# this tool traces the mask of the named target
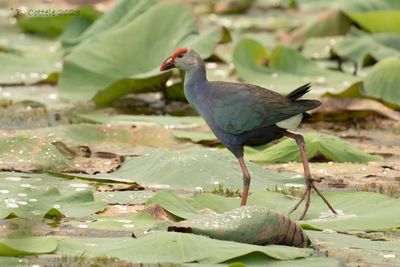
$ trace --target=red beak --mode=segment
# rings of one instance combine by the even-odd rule
[[[161,65],[160,67],[160,71],[163,71],[171,69],[175,67],[175,61],[172,57],[168,57]]]

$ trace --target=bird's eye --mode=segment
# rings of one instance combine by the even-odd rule
[[[183,56],[183,54],[181,54],[177,55],[178,58],[182,58]]]

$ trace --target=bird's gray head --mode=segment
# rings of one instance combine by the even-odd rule
[[[202,60],[199,54],[198,54],[194,51],[187,48],[182,48],[178,49],[169,57],[162,63],[160,67],[160,71],[163,71],[174,68],[178,68],[185,71],[189,71],[197,68],[202,64]]]

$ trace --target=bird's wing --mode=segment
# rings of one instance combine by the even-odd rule
[[[290,101],[287,97],[273,91],[253,85],[241,83],[210,82],[214,104],[214,118],[215,122],[220,129],[228,133],[234,134],[238,134],[255,129],[268,126],[302,113],[319,105],[319,101],[309,100]]]

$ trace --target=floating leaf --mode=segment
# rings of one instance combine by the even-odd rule
[[[359,260],[370,266],[381,265],[383,264],[396,266],[400,264],[400,241],[387,241],[373,240],[366,238],[362,238],[352,235],[341,234],[330,231],[325,232],[319,231],[307,231],[307,233],[315,243],[323,245],[323,250],[327,250],[335,254],[340,254],[344,256],[351,255],[351,257],[355,257]]]
[[[333,46],[333,49],[336,54],[345,59],[350,59],[357,63],[359,67],[366,65],[367,61],[370,57],[377,61],[391,56],[400,55],[400,47],[397,49],[385,45],[381,42],[379,38],[383,38],[381,33],[381,37],[368,34],[357,30],[353,30],[351,34],[340,40]],[[392,39],[396,37],[400,39],[397,35],[391,34],[384,34],[388,38],[392,38],[388,35],[393,35]]]
[[[339,138],[335,136],[318,133],[307,133],[302,135],[304,136],[307,150],[308,159],[321,155],[328,160],[339,162],[350,162],[359,163],[371,161],[381,161],[383,157],[368,154],[343,141]],[[247,159],[258,162],[278,162],[301,161],[299,147],[293,139],[285,139],[279,143],[264,150],[260,151],[250,151],[246,156]]]
[[[80,255],[84,253],[89,256],[101,256],[114,257],[134,263],[183,263],[188,262],[211,263],[220,263],[241,256],[256,252],[264,256],[264,261],[283,260],[290,260],[309,257],[313,252],[309,249],[302,249],[298,248],[274,245],[268,246],[259,246],[228,241],[217,240],[202,236],[197,235],[169,232],[162,232],[148,235],[137,239],[127,238],[100,238],[70,239],[60,240],[57,252],[64,255]]]
[[[300,226],[290,219],[283,215],[273,212],[266,208],[254,206],[245,206],[221,214],[213,213],[206,214],[198,218],[178,222],[169,227],[169,231],[186,232],[190,232],[195,234],[204,235],[217,239],[234,241],[244,243],[263,245],[270,244],[278,244],[302,247],[308,247],[310,244],[310,240]]]
[[[300,27],[291,32],[283,41],[293,45],[300,45],[304,43],[307,39],[314,37],[332,36],[339,35],[343,35],[348,32],[353,22],[337,7],[331,7],[327,9],[320,11],[319,15],[307,21]]]
[[[195,23],[188,9],[181,5],[161,3],[157,4],[146,4],[146,9],[142,10],[144,3],[149,2],[141,0],[134,8],[124,10],[122,14],[113,11],[112,16],[118,16],[118,19],[105,18],[99,19],[97,25],[110,23],[119,20],[117,28],[106,26],[101,31],[97,30],[92,36],[73,48],[66,57],[63,71],[60,77],[60,96],[71,100],[82,101],[94,99],[98,106],[104,106],[121,96],[133,92],[156,91],[163,87],[169,76],[168,72],[160,74],[159,67],[161,62],[177,48],[183,46],[188,46],[194,49],[204,57],[209,57],[216,45],[225,34],[221,27],[214,28],[200,35],[196,33]],[[159,49],[154,43],[163,44],[163,49]],[[138,42],[137,36],[147,36]],[[115,49],[116,45],[120,49]],[[138,13],[139,8],[142,12]]]
[[[167,211],[172,214],[180,218],[185,219],[189,219],[199,217],[200,213],[184,200],[176,195],[175,191],[161,191],[147,201],[146,201],[145,205],[148,206],[152,204],[158,204]]]
[[[400,70],[400,61],[399,57],[391,57],[393,58],[388,58],[377,63],[369,74],[364,80],[362,94],[366,96],[376,98],[390,105],[400,109],[400,92],[398,86],[400,82],[400,78],[399,74]]]
[[[57,148],[50,143],[43,139],[35,138],[30,138],[22,136],[4,138],[0,139],[0,155],[1,169],[27,172],[37,170],[43,170],[64,171],[69,170],[73,167],[72,162],[59,152]]]
[[[313,111],[312,116],[318,120],[331,120],[335,121],[342,120],[348,120],[356,118],[365,117],[371,114],[371,113],[379,115],[384,118],[389,118],[396,121],[400,121],[400,113],[387,107],[381,103],[377,101],[372,99],[352,98],[346,98],[324,97],[321,102],[322,102],[321,106]]]
[[[217,141],[217,139],[214,134],[210,131],[198,131],[180,130],[174,130],[174,135],[178,138],[184,139],[188,139],[196,143],[211,141]]]
[[[231,154],[213,149],[197,148],[190,148],[183,150],[161,150],[145,155],[127,159],[121,167],[115,172],[108,174],[91,175],[77,174],[73,174],[74,177],[90,178],[95,179],[104,179],[128,182],[137,182],[143,186],[161,188],[196,190],[200,190],[204,189],[211,190],[217,186],[222,185],[226,188],[232,190],[241,190],[243,186],[242,174],[238,162]],[[248,167],[252,176],[252,186],[250,190],[257,188],[275,187],[277,184],[282,185],[302,180],[300,179],[294,179],[262,168],[253,163],[248,163]]]
[[[4,238],[0,239],[0,255],[3,256],[32,255],[37,254],[42,254],[51,253],[56,250],[57,246],[57,238],[50,236],[30,236],[32,237],[18,238],[11,238],[13,239]]]
[[[5,218],[11,215],[23,218],[40,218],[45,216],[52,217],[59,217],[63,215],[70,217],[86,216],[102,210],[106,207],[104,202],[95,200],[89,186],[81,182],[77,182],[73,183],[69,182],[65,184],[62,179],[58,179],[54,177],[48,179],[40,178],[30,179],[13,176],[2,177],[2,183],[0,187],[0,218]],[[60,187],[59,191],[55,186]]]
[[[391,32],[400,33],[400,5],[398,1],[394,0],[366,0],[364,1],[345,1],[341,4],[341,8],[345,14],[349,17],[364,29],[371,32]]]
[[[195,116],[186,116],[182,117],[174,116],[163,116],[141,115],[114,115],[112,116],[103,114],[94,113],[90,114],[79,114],[78,116],[83,119],[96,123],[113,123],[128,124],[130,125],[138,123],[151,124],[158,124],[172,128],[186,128],[200,126],[204,125],[205,121],[201,117]]]
[[[333,215],[324,202],[315,193],[311,197],[311,202],[310,207],[304,220],[300,222],[303,228],[316,230],[331,229],[337,231],[382,231],[390,229],[398,228],[400,225],[397,215],[400,211],[400,200],[391,198],[377,193],[346,191],[344,192],[324,192],[324,195],[332,205],[339,213],[337,216]],[[265,207],[282,214],[287,214],[293,207],[297,203],[299,199],[292,196],[270,191],[257,191],[250,194],[248,201],[248,206],[254,205]],[[225,212],[231,210],[231,207],[239,204],[238,198],[230,198],[216,197],[209,194],[202,194],[203,196],[197,196],[193,201],[187,201],[197,207],[202,209],[209,208],[219,212]],[[303,207],[301,207],[291,214],[289,218],[296,219],[300,216]]]
[[[138,191],[119,191],[99,192],[95,192],[95,198],[104,201],[109,204],[125,204],[136,205],[143,204],[150,198],[156,194],[154,192],[145,190],[142,190]]]
[[[352,83],[356,82],[359,78],[346,74],[321,68],[315,63],[301,55],[300,53],[287,47],[279,46],[272,51],[268,57],[265,48],[259,43],[253,40],[248,39],[244,39],[237,44],[234,54],[234,62],[237,73],[240,78],[247,82],[253,83],[283,93],[288,93],[296,88],[301,84],[308,82],[313,82],[313,88],[311,94],[320,95],[328,91],[333,92],[340,92],[349,87]],[[261,66],[262,62],[269,62],[269,67]]]
[[[85,220],[85,222],[77,222],[79,221],[68,222],[67,224],[81,228],[95,229],[100,230],[119,231],[138,232],[142,232],[146,231],[151,228],[154,224],[158,222],[154,217],[145,211],[141,211],[131,216],[114,216],[110,217],[102,216],[95,216],[91,218],[93,220]]]
[[[50,9],[41,11],[49,11],[50,14],[46,16],[24,16],[18,20],[17,25],[25,31],[30,33],[34,33],[42,35],[49,37],[55,37],[59,36],[70,23],[75,23],[79,20],[80,21],[83,19],[91,23],[99,17],[102,14],[90,7],[87,7],[74,10],[61,10],[63,9],[53,10]]]
[[[51,75],[60,71],[61,69],[61,52],[37,51],[35,52],[5,53],[0,53],[0,65],[2,66],[2,70],[0,73],[0,84],[6,85],[9,84],[30,84],[45,80]]]

